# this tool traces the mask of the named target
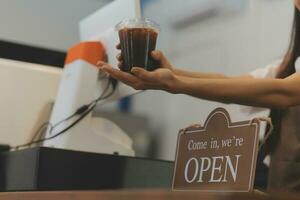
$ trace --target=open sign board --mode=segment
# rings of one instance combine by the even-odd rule
[[[259,121],[255,120],[251,121],[231,122],[229,114],[224,108],[218,108],[211,112],[203,126],[199,126],[195,125],[180,131],[178,138],[175,164],[174,168],[173,185],[173,190],[197,190],[209,192],[249,192],[253,189],[253,185],[255,174],[255,170],[258,148]]]

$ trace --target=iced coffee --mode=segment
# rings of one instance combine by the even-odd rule
[[[119,36],[121,47],[121,52],[123,59],[123,66],[121,67],[122,71],[130,72],[132,67],[141,67],[149,71],[152,71],[158,68],[158,63],[151,57],[151,53],[156,47],[156,43],[158,35],[159,26],[152,21],[148,20],[134,19],[129,20],[125,20],[121,22],[116,26]]]

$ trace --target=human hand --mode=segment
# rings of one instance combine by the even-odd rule
[[[152,58],[158,62],[158,66],[161,68],[171,69],[169,70],[173,71],[173,67],[161,51],[155,50],[157,51],[152,51],[151,54]],[[121,53],[119,53],[116,57],[118,61],[118,66],[121,71],[124,63],[123,60],[123,57]],[[115,47],[120,50],[121,50],[121,45],[119,44]]]
[[[173,86],[176,81],[177,80],[175,75],[170,69],[166,68],[160,68],[156,70],[151,72],[147,71],[142,68],[138,67],[133,67],[131,71],[132,74],[126,72],[122,72],[122,71],[114,68],[108,64],[104,62],[99,62],[98,65],[100,69],[101,70],[107,73],[114,78],[119,80],[127,85],[131,86],[132,87],[137,90],[145,90],[150,89],[163,90],[169,92],[174,93],[173,88]]]

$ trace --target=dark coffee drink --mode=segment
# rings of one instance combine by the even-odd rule
[[[152,58],[151,53],[155,48],[158,35],[158,29],[153,28],[153,24],[149,24],[151,21],[148,20],[144,21],[136,19],[124,21],[126,22],[122,25],[124,26],[119,25],[118,30],[121,47],[121,53],[123,58],[123,62],[122,71],[129,72],[131,71],[132,67],[141,67],[149,71],[152,71],[158,68],[158,63]]]

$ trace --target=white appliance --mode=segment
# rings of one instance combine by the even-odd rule
[[[134,152],[132,148],[132,140],[115,124],[103,118],[93,117],[89,115],[82,120],[82,121],[62,135],[53,139],[44,142],[44,146],[67,149],[84,151],[110,154],[117,153],[123,155],[133,156]],[[98,70],[93,64],[81,59],[77,59],[64,67],[59,89],[51,117],[50,123],[55,124],[71,115],[80,107],[92,101],[100,95],[104,89],[107,83],[107,79],[103,79],[99,78]],[[80,22],[80,35],[82,41],[99,41],[104,45],[108,58],[109,63],[116,67],[116,56],[118,52],[115,47],[118,42],[118,36],[113,27],[123,19],[140,17],[141,13],[140,0],[116,0],[87,17]],[[120,82],[114,95],[108,99],[99,103],[103,103],[121,98],[138,92]],[[70,120],[62,123],[51,132],[49,128],[46,137],[50,137],[67,127],[74,120]]]
[[[15,146],[29,142],[39,127],[49,119],[59,84],[60,77],[62,72],[62,69],[49,66],[18,61],[7,59],[0,59],[0,90],[1,94],[0,113],[0,143]]]

